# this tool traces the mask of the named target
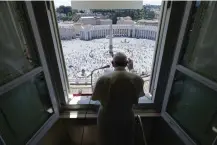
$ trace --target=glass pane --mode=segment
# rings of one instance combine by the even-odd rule
[[[69,3],[64,3],[54,2],[56,9],[56,17],[58,22],[59,32],[66,69],[68,77],[70,91],[69,104],[88,104],[90,101],[92,93],[92,87],[98,79],[98,78],[114,71],[114,69],[111,63],[114,54],[118,52],[124,53],[127,57],[133,61],[133,70],[127,68],[126,70],[134,73],[142,77],[145,83],[144,86],[144,92],[149,95],[140,98],[138,103],[148,103],[152,102],[152,95],[149,91],[149,83],[151,79],[152,69],[152,62],[153,62],[158,30],[160,24],[161,2],[160,0],[153,5],[151,1],[144,2],[141,9],[111,9],[107,8],[99,9],[84,9],[82,10],[73,8],[71,4],[71,0],[65,0]],[[96,71],[94,71],[91,84],[91,72],[96,69],[106,65],[110,65],[110,68],[107,68]]]
[[[30,80],[26,82],[6,93],[0,96],[0,133],[8,145],[18,145],[25,144],[30,138],[45,122],[52,115],[53,111],[49,97],[48,89],[47,89],[43,74],[41,73],[36,76]]]
[[[170,115],[178,122],[180,126],[182,126],[186,131],[198,144],[205,145],[211,145],[211,144],[215,137],[215,135],[212,130],[212,126],[217,125],[217,92],[216,92],[205,86],[180,73],[177,73],[173,85],[167,110]]]
[[[31,70],[38,65],[37,61],[32,55],[32,44],[27,44],[31,42],[32,41],[25,40],[27,36],[29,37],[30,33],[30,31],[28,31],[29,34],[25,37],[24,31],[20,31],[22,30],[21,25],[24,25],[24,22],[22,22],[21,19],[24,21],[23,18],[19,17],[14,14],[14,18],[11,17],[9,9],[8,5],[4,2],[0,2],[0,67],[0,85],[4,84],[13,79]],[[27,29],[27,27],[24,28]]]
[[[182,63],[187,67],[211,79],[212,80],[217,81],[217,62],[216,64],[217,58],[217,40],[216,42],[217,34],[217,28],[216,30],[217,22],[217,6],[216,2],[202,2],[195,14],[195,20],[191,23],[193,24],[188,33],[189,37],[189,41],[187,42],[186,51],[184,55],[184,59]]]

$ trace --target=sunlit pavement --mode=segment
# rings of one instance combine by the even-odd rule
[[[69,103],[70,105],[81,104],[93,104],[98,105],[100,104],[99,101],[94,101],[90,100],[91,98],[91,96],[74,96],[74,98],[71,94],[71,98],[69,99],[71,99]],[[145,103],[150,103],[152,102],[151,98],[147,97],[143,97],[139,98],[139,103],[142,103],[140,104]],[[124,100],[123,101],[124,103]]]
[[[78,104],[101,104],[97,101],[94,101],[90,100],[92,92],[91,85],[70,85],[70,89],[72,93],[69,96],[69,100],[70,98],[69,104],[73,105]],[[145,82],[144,85],[144,91],[146,95],[147,96],[139,98],[139,103],[150,103],[152,102],[151,97],[151,95],[147,95],[149,91],[149,83],[150,77],[145,77],[147,78],[143,78],[144,82]],[[82,93],[83,95],[78,95],[80,94],[78,93]],[[85,95],[83,94],[87,94],[89,95]],[[73,95],[74,94],[76,95]]]
[[[73,39],[69,41],[62,40],[61,43],[62,43],[63,51],[66,67],[68,77],[69,81],[79,77],[83,68],[85,71],[86,75],[90,73],[93,69],[98,68],[105,65],[111,64],[111,60],[112,58],[109,54],[108,50],[109,46],[109,41],[105,37],[101,39],[96,39],[88,41],[85,41],[77,39]],[[124,37],[115,37],[113,40],[113,49],[114,53],[119,52],[126,53],[127,57],[133,60],[134,69],[139,75],[143,73],[150,75],[152,70],[152,64],[154,55],[155,47],[155,41],[146,39],[140,39]],[[96,71],[93,76],[93,80],[94,80],[103,74],[103,71]],[[131,42],[129,43],[124,43],[125,40]],[[80,83],[80,80],[77,81]]]

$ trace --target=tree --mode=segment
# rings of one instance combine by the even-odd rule
[[[154,19],[155,15],[154,11],[147,10],[145,13],[145,19]]]
[[[150,19],[154,19],[155,17],[155,12],[153,11],[149,11],[148,19],[149,18]]]
[[[133,11],[133,17],[134,19],[132,20],[139,20],[140,18],[140,11],[141,10],[137,9]]]
[[[67,16],[68,13],[72,13],[72,9],[71,6],[66,6],[65,5],[64,12]]]
[[[65,6],[63,5],[59,6],[57,9],[56,7],[56,12],[60,13],[64,13]]]
[[[145,13],[145,12],[144,8],[142,8],[139,13],[139,19],[144,19]]]
[[[72,20],[72,17],[79,11],[77,10],[72,10],[71,6],[66,6],[63,5],[59,6],[57,9],[56,7],[56,12],[62,14],[66,14],[66,16],[62,17],[64,16],[60,16],[56,19],[60,20],[65,21],[69,20],[68,21]]]

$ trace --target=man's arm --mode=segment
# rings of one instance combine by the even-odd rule
[[[104,90],[105,86],[105,78],[102,77],[98,79],[95,86],[92,96],[92,98],[91,99],[95,101],[95,100],[99,100],[100,101],[103,96],[103,93],[105,89]]]
[[[138,98],[145,96],[144,90],[143,86],[144,88],[144,80],[140,77],[137,78],[138,82]]]

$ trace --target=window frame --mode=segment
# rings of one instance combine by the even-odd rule
[[[169,75],[170,64],[166,68],[162,63],[166,56],[168,56],[165,52],[165,48],[173,50],[171,42],[168,38],[174,37],[174,33],[171,33],[170,25],[178,25],[174,27],[178,29],[180,24],[174,24],[171,19],[171,17],[175,17],[172,14],[179,6],[178,4],[174,5],[173,3],[178,3],[176,2],[166,1],[162,1],[160,24],[158,30],[156,43],[155,50],[156,50],[154,55],[155,57],[153,60],[153,68],[150,83],[150,91],[153,92],[152,102],[150,103],[138,104],[134,109],[155,109],[157,113],[162,111],[161,110],[163,99],[162,91],[161,93],[162,88],[166,88],[165,81],[164,84],[160,84],[163,80],[161,79],[163,74],[162,72],[168,71]],[[55,49],[55,54],[56,60],[58,64],[58,70],[50,70],[50,72],[56,71],[60,71],[61,83],[57,84],[61,88],[65,88],[64,93],[58,94],[59,107],[61,111],[68,110],[80,110],[91,109],[95,110],[99,108],[99,105],[82,104],[72,105],[68,105],[65,98],[68,98],[69,88],[69,84],[67,76],[65,64],[63,56],[62,47],[60,38],[59,34],[58,25],[56,19],[54,4],[52,1],[42,2],[44,6],[45,4],[46,13],[44,17],[49,21],[48,25],[50,26],[48,31],[51,31],[52,36],[52,40],[48,40],[53,44],[54,51]],[[48,65],[53,65],[53,63],[49,61]],[[182,13],[179,13],[178,16],[182,16]],[[166,76],[164,80],[167,80],[167,76]],[[60,77],[57,74],[56,77]],[[55,80],[56,78],[51,77]],[[170,30],[170,32],[170,33],[167,31]],[[171,59],[172,62],[172,57]]]
[[[156,47],[155,46],[156,51],[155,52],[153,61],[152,66],[152,72],[150,82],[150,86],[149,90],[152,95],[153,102],[155,102],[156,96],[155,98],[156,94],[158,81],[159,80],[160,68],[162,64],[161,62],[162,62],[163,55],[166,38],[168,26],[169,25],[169,21],[172,7],[171,6],[171,2],[169,1],[162,1],[162,8],[160,22],[159,29],[157,34]]]
[[[52,2],[47,1],[46,5],[48,17],[50,26],[51,26],[51,29],[53,41],[55,43],[56,41],[55,49],[57,61],[59,67],[60,75],[62,83],[64,94],[64,99],[61,99],[61,104],[66,104],[68,101],[69,103],[68,96],[69,91],[70,93],[70,88],[67,75],[65,63],[62,47],[60,37],[57,21],[55,13],[54,9],[55,11],[54,3]],[[60,48],[62,49],[59,49]]]
[[[2,145],[6,145],[5,141],[4,140],[0,134],[0,142]]]
[[[167,71],[169,75],[170,64],[166,68],[162,62],[166,59],[167,54],[165,54],[165,48],[173,50],[171,42],[168,38],[174,37],[174,33],[171,33],[171,31],[174,31],[170,29],[171,25],[178,25],[173,28],[179,28],[180,24],[174,24],[174,21],[171,20],[171,17],[175,18],[172,14],[179,6],[178,4],[174,5],[173,3],[178,3],[176,2],[166,1],[162,1],[161,8],[161,13],[160,22],[158,30],[154,57],[152,66],[153,68],[151,76],[150,85],[150,90],[153,94],[152,99],[149,103],[139,104],[135,107],[136,110],[153,109],[157,112],[161,112],[162,103],[164,98],[161,91],[164,87],[166,90],[166,82],[161,85],[163,72]],[[56,19],[54,4],[52,1],[43,2],[46,7],[46,16],[49,21],[50,30],[52,35],[52,39],[50,43],[53,43],[56,55],[55,56],[58,63],[58,70],[55,71],[60,71],[61,84],[56,84],[60,87],[65,88],[64,93],[61,93],[58,97],[60,111],[69,110],[97,110],[99,107],[99,105],[85,104],[81,104],[71,105],[67,104],[66,98],[68,98],[69,90],[69,86],[63,54],[61,42],[59,34],[58,25]],[[182,13],[179,13],[178,16],[182,16]],[[164,80],[167,80],[167,76],[166,76]],[[49,65],[52,65],[52,62],[50,62]],[[172,61],[172,57],[171,60],[166,61]],[[49,70],[52,72],[54,70]],[[170,30],[170,32],[167,31]],[[174,38],[175,43],[176,42]]]
[[[165,1],[167,2],[162,1],[161,8],[161,13],[159,26],[158,30],[156,43],[154,55],[155,56],[153,60],[153,68],[151,77],[150,82],[150,86],[149,90],[152,92],[156,91],[156,85],[158,82],[157,77],[159,76],[156,76],[159,71],[161,59],[160,59],[163,46],[161,43],[166,40],[165,39],[165,35],[161,35],[165,33],[168,26],[168,24],[170,13],[170,2]],[[61,42],[59,34],[58,25],[56,19],[55,9],[54,4],[53,2],[47,2],[47,10],[51,29],[56,31],[53,32],[56,34],[52,34],[53,39],[58,43],[57,48],[56,46],[55,50],[58,56],[58,53],[60,53],[58,57],[60,58],[58,60],[59,68],[64,68],[60,71],[62,71],[62,75],[61,77],[66,79],[62,79],[62,85],[63,85],[67,86],[64,88],[70,88],[67,76],[63,55]],[[72,105],[67,104],[67,101],[63,101],[63,96],[59,96],[62,98],[58,99],[61,101],[61,108],[63,108],[69,110],[74,110],[91,109],[91,108],[95,109],[99,107],[99,105],[84,104],[80,104]],[[154,95],[151,100],[147,103],[145,103],[139,104],[135,106],[135,109],[156,109],[155,99]],[[64,90],[65,94],[65,98],[69,96],[68,95],[70,89],[66,89],[68,90]],[[162,98],[159,98],[161,101],[162,103]]]
[[[184,14],[184,10],[186,3],[187,2],[179,1],[167,1],[166,0],[164,8],[165,7],[163,14],[164,15],[160,17],[165,21],[161,23],[164,24],[161,29],[158,35],[160,40],[157,41],[159,41],[157,50],[155,58],[153,65],[153,71],[151,84],[150,91],[152,91],[154,100],[155,108],[157,112],[161,112],[163,102],[164,98],[164,95],[169,76],[170,69],[172,64],[173,56],[175,52],[175,48],[174,47],[178,41],[178,37],[179,31],[181,27],[181,21]]]
[[[175,132],[181,139],[185,144],[192,145],[196,145],[196,143],[177,122],[166,110],[167,108],[170,95],[176,72],[180,72],[186,76],[189,77],[211,89],[217,92],[217,83],[203,76],[196,72],[195,72],[184,66],[179,61],[183,52],[181,51],[184,49],[183,46],[185,39],[186,35],[188,32],[188,26],[191,19],[192,5],[193,7],[194,2],[192,1],[188,1],[186,5],[184,16],[182,20],[181,28],[179,33],[178,40],[175,51],[169,77],[168,82],[166,87],[166,91],[164,95],[163,107],[162,108],[161,114],[163,118]],[[215,142],[214,140],[213,143]]]
[[[35,144],[41,139],[50,128],[59,118],[59,109],[57,105],[56,96],[54,92],[54,88],[51,82],[50,71],[49,73],[47,62],[46,62],[44,53],[40,38],[38,33],[38,29],[36,23],[33,11],[32,12],[32,7],[31,2],[27,1],[23,2],[25,8],[24,12],[25,11],[27,15],[27,21],[31,23],[32,34],[34,35],[37,53],[35,54],[39,56],[38,60],[39,59],[41,63],[41,64],[35,68],[24,74],[15,78],[0,86],[0,95],[9,91],[29,80],[42,72],[43,72],[46,84],[48,89],[49,97],[50,98],[53,109],[53,113],[33,135],[27,142],[26,144],[28,145]],[[19,30],[15,24],[14,12],[11,2],[6,1],[8,2],[5,2],[8,8],[11,17],[13,22],[14,28],[15,26],[16,31],[20,31]],[[19,36],[20,34],[19,33],[17,32]]]
[[[25,1],[25,6],[26,4],[27,11],[33,32],[37,47],[39,55],[44,72],[45,77],[47,85],[48,85],[48,89],[50,93],[50,98],[54,109],[54,113],[41,127],[27,143],[27,145],[36,144],[46,133],[54,124],[59,118],[59,108],[57,102],[55,93],[53,85],[51,79],[50,73],[48,67],[48,66],[43,48],[40,37],[38,28],[33,9],[32,3],[29,1]]]
[[[185,35],[187,26],[189,19],[190,14],[192,5],[192,2],[187,2],[187,3],[184,15],[182,22],[179,36],[178,36],[179,38],[177,43],[175,52],[169,77],[167,85],[166,90],[164,97],[163,105],[161,114],[163,118],[175,132],[181,138],[185,144],[193,145],[197,145],[196,144],[190,137],[178,124],[166,111],[167,106],[169,98],[170,93],[171,91],[174,78],[174,77],[176,70],[176,66],[178,62],[181,49],[183,40],[184,40]]]

